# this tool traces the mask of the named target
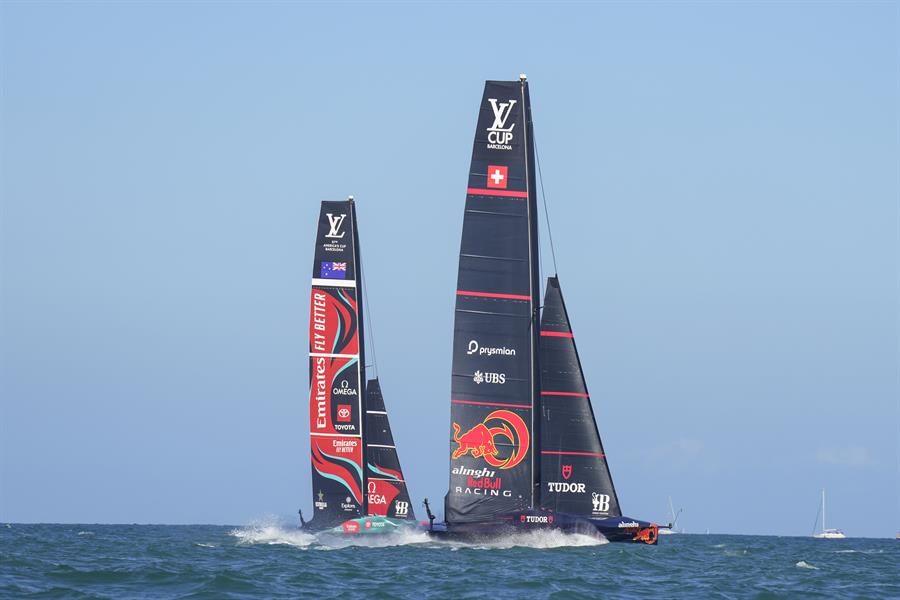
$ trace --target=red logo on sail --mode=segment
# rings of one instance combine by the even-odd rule
[[[658,537],[658,526],[652,523],[649,527],[639,530],[632,540],[637,542],[642,541],[647,544],[653,545],[657,543]]]
[[[351,422],[351,405],[340,404],[337,408],[337,422]]]
[[[452,424],[454,431],[453,440],[460,445],[452,454],[452,459],[457,459],[469,453],[476,458],[482,458],[492,466],[503,469],[513,468],[523,460],[527,453],[530,441],[529,430],[520,416],[508,410],[498,410],[489,414],[482,423],[476,425],[464,433],[460,434],[462,428],[456,423]],[[504,438],[512,445],[513,449],[509,456],[499,457],[500,451],[494,441],[497,436]],[[497,426],[489,426],[496,422]]]
[[[572,472],[572,465],[562,465],[562,469],[561,473],[564,480],[568,480],[571,476]]]
[[[508,167],[504,166],[489,165],[487,175],[487,188],[507,189]]]

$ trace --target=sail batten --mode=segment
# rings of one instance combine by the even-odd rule
[[[484,196],[501,197],[527,199],[528,197],[528,191],[496,190],[473,188],[467,188],[467,194],[471,196]]]

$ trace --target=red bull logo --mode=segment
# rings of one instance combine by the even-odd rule
[[[502,469],[509,469],[518,465],[527,454],[530,441],[529,430],[520,416],[508,410],[498,410],[489,414],[484,420],[461,435],[461,427],[456,423],[452,424],[454,431],[453,440],[460,445],[452,454],[452,459],[457,459],[469,453],[476,458],[483,458],[489,465]],[[497,438],[508,440],[513,449],[509,456],[501,457],[495,441]]]
[[[637,532],[632,541],[639,542],[643,542],[650,545],[656,544],[658,537],[658,526],[652,523],[649,527],[641,529]]]

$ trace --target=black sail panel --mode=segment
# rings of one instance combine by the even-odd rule
[[[415,517],[390,426],[381,388],[378,379],[371,379],[367,384],[365,442],[367,473],[367,494],[369,514],[415,521]]]
[[[349,201],[322,202],[319,220],[312,274],[309,338],[310,382],[310,431],[314,514],[311,525],[315,528],[328,527],[344,520],[362,515],[365,511],[365,481],[363,442],[364,412],[364,371],[361,293],[358,289],[358,239],[354,204]]]
[[[543,479],[541,486],[541,507],[579,516],[592,517],[611,517],[622,516],[594,416],[569,320],[558,279],[552,276],[548,281],[541,321],[540,363],[541,367],[541,460]]]
[[[533,459],[536,425],[534,405],[537,392],[535,308],[537,304],[537,253],[533,201],[533,152],[530,145],[530,113],[527,82],[487,81],[485,86],[476,132],[466,197],[456,298],[451,387],[450,483],[445,502],[445,518],[448,523],[490,520],[492,516],[532,507],[539,466]]]

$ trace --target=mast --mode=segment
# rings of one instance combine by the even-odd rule
[[[523,72],[520,77],[522,105],[524,113],[525,127],[524,133],[526,153],[525,167],[529,231],[529,256],[531,276],[530,285],[532,311],[530,329],[531,333],[532,381],[531,404],[533,408],[531,412],[532,420],[532,436],[535,442],[532,446],[532,490],[530,508],[538,506],[541,490],[541,400],[540,355],[540,306],[539,269],[540,265],[535,174],[534,161],[533,122],[527,78]]]
[[[826,513],[825,494],[825,490],[823,487],[822,492],[822,525],[823,533],[826,529]]]
[[[363,515],[370,515],[368,492],[368,470],[365,466],[366,448],[366,406],[367,402],[366,383],[367,385],[365,354],[365,340],[364,333],[365,329],[364,306],[365,291],[362,270],[361,254],[357,218],[354,198],[351,194],[348,199],[350,206],[350,212],[353,240],[354,258],[359,274],[357,281],[358,342],[359,352],[357,369],[359,385],[360,416],[359,421],[361,438],[363,442],[362,457],[363,457],[362,480],[363,499],[362,510]]]

